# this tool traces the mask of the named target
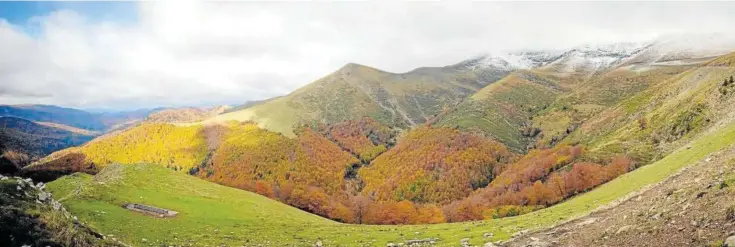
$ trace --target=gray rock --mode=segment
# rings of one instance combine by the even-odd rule
[[[464,238],[460,240],[460,244],[462,247],[466,247],[470,246],[469,239],[470,238]]]
[[[592,224],[596,222],[597,220],[597,218],[590,218],[586,220],[577,224],[578,227],[580,227]]]
[[[46,192],[42,192],[38,194],[38,199],[43,202],[44,201],[49,200],[47,199],[51,198],[51,194]]]
[[[724,245],[728,247],[735,247],[735,235],[731,235],[733,236],[730,236],[725,240]]]
[[[491,242],[488,242],[484,244],[483,247],[496,247],[496,246],[495,244]]]
[[[528,230],[521,230],[523,231],[519,231],[513,234],[512,237],[513,238],[515,238],[525,234],[529,232]]]
[[[619,234],[623,233],[631,229],[632,227],[631,225],[628,225],[624,226],[620,228],[616,231],[616,235]]]
[[[405,241],[405,245],[410,246],[414,246],[431,245],[435,244],[436,239],[432,238],[427,238],[429,239],[419,239],[407,240]]]

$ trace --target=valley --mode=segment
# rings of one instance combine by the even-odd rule
[[[94,176],[79,174],[62,178],[48,185],[55,198],[65,205],[84,222],[107,234],[136,245],[179,245],[183,246],[226,245],[313,245],[320,241],[327,246],[385,246],[389,243],[402,243],[408,240],[437,238],[436,244],[442,246],[460,246],[460,240],[467,238],[470,244],[481,246],[485,243],[506,240],[516,233],[524,230],[545,228],[589,213],[608,204],[624,200],[626,196],[650,185],[660,182],[688,165],[704,159],[711,153],[730,148],[735,140],[735,125],[730,124],[694,140],[690,149],[683,148],[659,161],[631,172],[596,189],[549,208],[514,217],[461,223],[422,225],[390,226],[346,225],[315,216],[256,194],[214,184],[158,166],[148,165],[113,166]],[[126,210],[118,205],[130,201],[169,208],[180,212],[181,217],[162,220],[141,215]]]
[[[661,40],[644,44],[620,43],[609,45],[576,47],[564,52],[529,51],[478,56],[449,66],[419,68],[403,73],[393,73],[353,63],[284,96],[236,107],[158,109],[136,114],[96,114],[47,106],[3,106],[3,162],[13,166],[12,174],[48,183],[48,190],[83,224],[116,241],[139,246],[393,246],[416,243],[441,246],[539,246],[599,243],[636,245],[621,238],[639,228],[660,237],[659,225],[631,226],[612,235],[601,225],[620,210],[629,212],[641,207],[636,197],[667,189],[673,176],[696,168],[704,181],[715,175],[704,167],[715,156],[718,164],[726,164],[735,139],[735,82],[734,44],[728,51],[693,48],[676,40]],[[174,218],[156,218],[123,209],[130,202],[179,211]],[[688,245],[723,241],[729,233],[726,229],[706,231]],[[721,190],[707,200],[722,203],[731,193]],[[574,234],[554,235],[555,231],[591,232],[583,238],[573,238]],[[583,223],[594,227],[586,229],[573,228]],[[711,218],[719,224],[733,225],[718,218]],[[695,207],[709,206],[693,200]]]

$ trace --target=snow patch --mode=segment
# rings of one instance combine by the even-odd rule
[[[616,68],[623,68],[639,70],[647,70],[651,66],[684,65],[695,64],[710,58],[726,54],[735,51],[735,35],[707,34],[705,35],[683,35],[667,36],[648,42],[624,42],[604,44],[589,44],[576,47],[566,51],[529,51],[501,52],[482,55],[464,62],[465,68],[474,70],[481,69],[498,69],[508,71],[546,67],[564,73],[582,72],[591,74]]]
[[[508,70],[527,69],[540,67],[549,63],[557,59],[561,54],[561,52],[553,51],[520,51],[516,52],[504,52],[493,54],[487,54],[479,56],[476,60],[477,61],[472,69],[494,67]]]
[[[551,66],[557,67],[560,71],[569,73],[574,72],[594,72],[612,68],[620,64],[633,55],[642,51],[647,45],[643,43],[612,43],[614,44],[596,45],[586,45],[574,48],[562,55],[560,59],[552,63]]]

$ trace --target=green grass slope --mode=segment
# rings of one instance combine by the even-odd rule
[[[627,153],[643,163],[658,159],[667,153],[687,142],[716,123],[732,119],[732,106],[735,102],[735,84],[723,85],[724,80],[735,74],[735,67],[718,66],[707,63],[695,66],[673,76],[663,76],[652,79],[649,87],[622,100],[617,104],[602,111],[585,122],[563,142],[570,143],[580,142],[587,143],[590,151],[603,155],[613,153]]]
[[[534,139],[523,135],[521,129],[529,125],[528,122],[534,114],[546,108],[560,96],[569,92],[570,88],[569,83],[573,80],[564,80],[552,75],[534,71],[518,71],[480,90],[455,108],[442,115],[436,125],[448,127],[456,127],[461,129],[485,134],[493,137],[515,151],[525,151],[528,145]]]
[[[555,146],[588,120],[598,118],[600,113],[607,109],[616,107],[620,103],[664,83],[669,79],[687,73],[693,68],[704,66],[705,60],[699,65],[680,65],[635,67],[625,66],[594,74],[560,73],[544,68],[515,72],[497,82],[487,86],[453,109],[442,115],[436,124],[440,126],[453,127],[481,133],[493,137],[516,151],[522,152],[529,148],[541,148]]]
[[[59,200],[84,222],[97,229],[108,234],[113,234],[128,243],[138,246],[180,245],[185,246],[226,245],[309,246],[320,240],[327,246],[384,246],[388,243],[400,243],[412,239],[436,238],[439,246],[457,246],[460,239],[469,238],[472,244],[479,245],[492,240],[482,237],[486,233],[494,233],[494,240],[506,239],[519,230],[547,227],[559,222],[582,215],[653,183],[659,182],[687,165],[702,159],[711,153],[731,146],[735,141],[735,124],[728,124],[702,135],[689,144],[690,148],[683,148],[656,162],[622,176],[589,192],[557,205],[521,216],[475,222],[428,225],[390,226],[346,225],[323,219],[252,193],[218,185],[160,167],[147,165],[111,166],[95,176],[80,174],[65,177],[49,184],[49,188]],[[145,216],[123,209],[121,205],[128,202],[143,203],[179,211],[179,215],[173,218],[162,219]]]
[[[245,109],[220,115],[204,121],[208,123],[235,120],[241,121],[250,120],[258,122],[261,127],[293,137],[293,127],[298,124],[331,123],[370,117],[386,125],[405,128],[417,125],[432,119],[446,108],[452,107],[484,86],[505,76],[509,71],[493,67],[477,67],[477,61],[470,60],[453,66],[430,68],[421,68],[405,73],[396,74],[356,64],[349,64],[337,71],[289,94]]]

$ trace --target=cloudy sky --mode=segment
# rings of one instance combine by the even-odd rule
[[[223,103],[234,104],[286,94],[331,72],[352,61],[392,72],[404,72],[420,66],[441,66],[455,63],[482,53],[524,49],[563,49],[582,44],[649,40],[668,34],[730,32],[735,21],[735,3],[530,3],[472,3],[468,2],[400,3],[374,2],[324,3],[186,3],[170,1],[163,3],[0,3],[0,104],[42,103],[81,108],[132,109],[160,106],[200,106]]]

